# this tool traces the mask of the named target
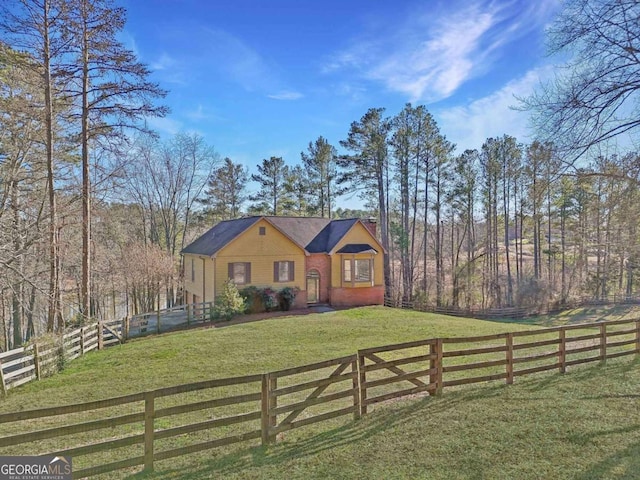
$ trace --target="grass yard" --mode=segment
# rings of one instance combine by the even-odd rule
[[[281,317],[268,320],[219,328],[197,329],[165,334],[131,341],[127,344],[89,353],[83,358],[70,362],[62,373],[38,382],[34,382],[10,391],[8,397],[0,402],[0,412],[22,410],[95,400],[185,383],[266,372],[330,359],[355,353],[357,349],[429,338],[480,335],[534,328],[536,327],[504,324],[380,307],[362,308],[301,316]]]
[[[225,457],[211,456],[188,464],[184,462],[151,475],[139,475],[134,478],[165,479],[296,479],[424,479],[551,480],[556,479],[591,480],[640,479],[640,361],[619,360],[603,366],[578,368],[565,375],[547,374],[522,378],[509,387],[495,383],[449,392],[438,398],[431,397],[388,403],[357,422],[290,440],[286,438],[275,446],[266,448],[239,449]]]
[[[517,378],[514,386],[506,387],[502,382],[447,389],[442,397],[418,397],[376,405],[372,412],[354,424],[349,415],[281,434],[277,445],[264,448],[239,444],[157,462],[155,474],[137,474],[135,478],[249,478],[330,478],[345,479],[376,478],[561,479],[640,478],[640,453],[639,362],[626,359],[610,361],[606,366],[571,368],[566,376],[552,373]],[[136,340],[76,359],[59,375],[12,390],[0,403],[0,413],[97,400],[196,381],[267,372],[353,354],[359,349],[428,338],[488,335],[502,332],[537,329],[536,325],[490,322],[378,307],[365,308],[274,319],[219,328],[197,329]],[[130,424],[0,449],[0,455],[40,453],[140,433],[141,426]],[[156,429],[165,429],[248,412],[240,408],[260,409],[258,404],[233,405],[156,419]],[[260,386],[241,385],[214,392],[208,390],[157,399],[156,409],[253,392]],[[0,436],[94,420],[90,412],[2,425]],[[107,463],[140,455],[140,444],[74,459],[74,468]],[[208,430],[160,440],[155,451],[164,451],[212,439]],[[103,418],[138,412],[141,405],[129,404],[102,410]],[[216,430],[220,437],[237,434],[231,426]],[[126,470],[107,474],[107,478],[123,478]],[[306,398],[293,394],[292,403]]]
[[[564,311],[556,314],[535,316],[517,320],[509,319],[496,319],[497,322],[512,323],[516,323],[526,325],[538,325],[547,327],[580,323],[590,323],[602,320],[612,321],[617,320],[634,319],[640,317],[640,305],[604,305],[602,306],[593,306],[581,307]]]

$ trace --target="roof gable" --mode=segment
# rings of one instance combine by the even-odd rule
[[[306,250],[310,253],[329,253],[336,245],[348,232],[358,220],[356,219],[346,219],[342,220],[333,220],[325,226],[311,242],[306,246]]]
[[[181,254],[192,254],[212,256],[214,255],[248,229],[262,219],[268,222],[302,249],[309,253],[330,253],[336,246],[360,220],[354,218],[333,220],[325,218],[293,217],[261,216],[254,216],[220,222],[182,250]],[[375,242],[378,241],[371,235]]]
[[[217,224],[181,251],[182,254],[195,254],[212,256],[252,225],[259,221],[263,217],[247,217],[238,219],[223,221]]]
[[[308,217],[286,217],[268,216],[270,217],[263,217],[282,233],[290,238],[294,243],[298,244],[301,248],[306,250],[307,245],[332,221],[326,218]]]

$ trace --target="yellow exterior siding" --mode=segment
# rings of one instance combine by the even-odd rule
[[[191,296],[195,294],[201,301],[209,301],[215,299],[215,287],[214,283],[215,273],[215,263],[214,259],[205,256],[189,254],[184,254],[184,280],[185,290]],[[186,300],[190,303],[192,296]]]
[[[353,227],[341,240],[334,248],[331,254],[331,281],[332,287],[352,287],[357,288],[372,287],[372,282],[344,282],[342,262],[344,258],[363,259],[373,259],[373,286],[379,286],[384,285],[383,264],[383,248],[365,227],[360,223],[356,223]],[[377,254],[371,254],[367,253],[359,254],[340,254],[334,253],[348,244],[368,244],[375,248],[378,252]]]
[[[262,219],[244,232],[238,237],[220,250],[216,256],[216,273],[215,278],[216,286],[221,286],[228,278],[228,264],[238,262],[251,263],[251,273],[250,284],[237,286],[241,288],[250,285],[260,287],[270,286],[277,290],[286,287],[297,287],[302,290],[306,289],[305,260],[305,255],[304,251],[267,221]],[[290,282],[274,282],[274,264],[278,261],[294,261],[294,280]],[[260,235],[260,227],[264,228],[264,235]]]

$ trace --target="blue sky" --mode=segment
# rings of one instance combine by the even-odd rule
[[[121,39],[153,70],[153,79],[170,92],[165,101],[172,111],[165,119],[153,119],[151,125],[164,136],[183,131],[201,133],[220,155],[249,166],[252,172],[264,157],[282,156],[288,164],[296,164],[309,142],[322,135],[335,145],[346,136],[351,122],[360,119],[369,107],[385,107],[389,116],[398,113],[406,102],[425,105],[434,116],[444,134],[462,150],[480,147],[485,138],[509,133],[524,142],[531,141],[526,114],[509,108],[517,103],[513,95],[526,95],[551,73],[550,59],[545,57],[544,30],[559,9],[559,0],[484,1],[468,0],[430,1],[296,0],[251,1],[247,0],[124,0],[129,18]]]

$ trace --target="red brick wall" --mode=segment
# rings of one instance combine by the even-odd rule
[[[296,297],[291,308],[293,309],[297,309],[306,308],[307,306],[307,292],[305,291],[300,291],[296,296]]]
[[[352,288],[332,288],[330,291],[330,304],[337,307],[342,306],[353,306],[376,305],[380,305],[384,304],[384,286],[372,286],[374,287]]]
[[[331,264],[330,257],[325,254],[312,254],[306,257],[306,270],[307,274],[310,270],[314,269],[318,271],[320,276],[319,303],[329,303],[329,287],[331,279]]]
[[[377,223],[375,219],[369,218],[371,219],[361,219],[361,221],[364,225],[372,234],[376,239],[377,237]]]

